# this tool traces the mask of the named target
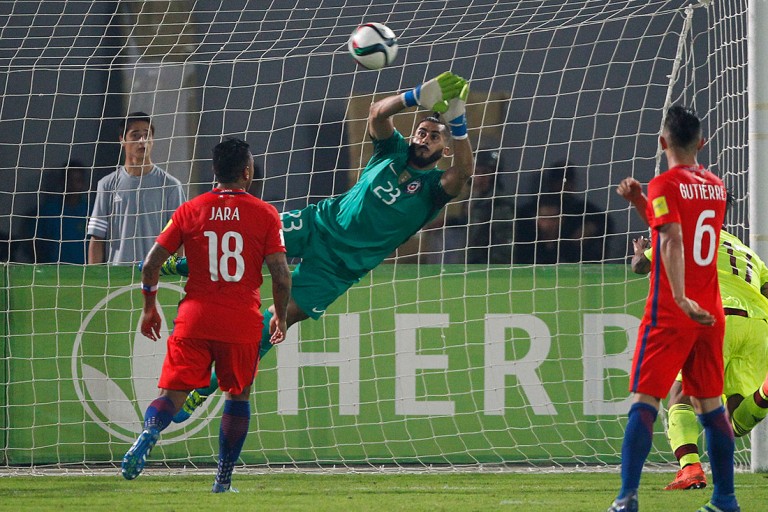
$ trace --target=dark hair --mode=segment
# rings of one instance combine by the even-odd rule
[[[220,183],[233,183],[239,180],[242,170],[248,165],[251,155],[249,149],[250,145],[241,139],[233,138],[229,138],[224,141],[216,145],[213,150],[213,169],[216,180]]]
[[[572,163],[568,160],[562,159],[548,165],[548,167],[544,168],[541,177],[541,192],[560,192],[569,187],[573,187],[576,176],[576,169]]]
[[[697,115],[694,110],[678,105],[674,105],[668,109],[666,117],[664,121],[664,128],[669,138],[668,142],[670,146],[682,149],[695,149],[693,146],[698,142],[701,136],[701,124]]]
[[[504,167],[500,162],[500,152],[495,149],[480,149],[475,155],[475,165],[476,169],[480,167],[491,169],[494,173]]]
[[[130,125],[135,122],[145,122],[149,124],[151,134],[154,135],[154,127],[148,114],[140,111],[136,111],[128,114],[125,118],[121,120],[120,127],[120,136],[124,137]]]
[[[422,118],[422,122],[427,121],[433,122],[438,124],[445,125],[445,122],[440,118],[441,114],[438,112],[433,112],[433,113],[427,116],[423,119]]]
[[[727,189],[726,190],[726,213],[728,213],[733,207],[735,205],[736,199],[734,195],[731,190]]]
[[[563,197],[558,193],[546,192],[548,193],[543,193],[538,196],[538,205],[539,209],[548,206],[557,208],[560,213],[562,210]]]
[[[84,165],[82,161],[76,158],[72,158],[60,167],[43,171],[41,187],[40,192],[47,192],[60,193],[66,191],[66,184],[72,173],[77,172],[83,172],[86,176],[90,170]]]

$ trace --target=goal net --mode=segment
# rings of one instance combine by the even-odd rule
[[[87,191],[121,162],[117,128],[128,111],[149,112],[156,130],[153,161],[183,182],[189,198],[211,188],[210,151],[223,137],[236,136],[249,141],[264,179],[252,192],[286,212],[348,190],[372,151],[366,132],[367,107],[375,99],[411,88],[449,69],[471,81],[467,124],[477,156],[477,174],[457,201],[331,306],[322,319],[293,326],[288,340],[263,358],[254,387],[251,428],[241,458],[246,465],[451,468],[514,465],[549,467],[617,464],[628,407],[628,372],[648,283],[627,266],[633,239],[648,232],[614,188],[627,175],[647,183],[659,169],[658,137],[664,108],[678,101],[697,109],[709,141],[699,159],[722,177],[737,199],[727,225],[745,240],[747,203],[746,1],[580,0],[411,2],[298,0],[291,2],[230,1],[80,2],[19,0],[0,3],[0,144],[0,234],[5,285],[0,407],[3,464],[6,468],[116,464],[141,430],[143,411],[154,397],[165,346],[143,338],[137,328],[141,307],[138,271],[130,266],[82,265],[85,250],[84,231],[93,198],[66,186],[85,168]],[[189,421],[166,429],[150,460],[153,465],[205,466],[216,461],[222,397],[216,391]],[[357,67],[345,48],[354,27],[373,20],[388,25],[399,37],[396,62],[379,72]],[[165,276],[159,291],[166,340],[185,281]],[[660,464],[675,461],[659,421],[649,461]],[[417,117],[410,111],[396,117],[397,127],[408,136]],[[749,465],[749,440],[739,439],[737,460]],[[79,214],[68,207],[71,197],[79,201]]]

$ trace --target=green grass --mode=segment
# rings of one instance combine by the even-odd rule
[[[118,476],[5,476],[0,479],[0,510],[19,512],[63,511],[78,510],[119,512],[134,510],[150,512],[300,511],[305,512],[325,511],[340,512],[371,511],[456,511],[517,510],[549,512],[604,511],[614,497],[620,482],[617,473],[597,473],[528,472],[483,474],[472,473],[428,474],[261,474],[235,475],[234,482],[240,494],[211,495],[210,488],[213,477],[208,475],[143,476],[129,483]],[[709,500],[711,488],[693,491],[661,491],[673,474],[649,472],[643,475],[640,494],[641,511],[694,511]],[[737,492],[743,512],[758,512],[768,509],[768,474],[737,474]]]

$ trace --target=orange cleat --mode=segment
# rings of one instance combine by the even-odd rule
[[[706,477],[703,471],[700,463],[694,463],[686,466],[682,469],[678,471],[675,480],[665,487],[664,490],[676,490],[699,489],[706,487],[707,483]]]

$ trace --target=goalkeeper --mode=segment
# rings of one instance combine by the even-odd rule
[[[768,301],[768,268],[756,253],[727,231],[721,230],[717,258],[718,278],[725,317],[725,332],[723,349],[724,365],[724,395],[734,434],[738,437],[746,435],[768,415]],[[668,440],[681,468],[674,479],[664,490],[702,489],[707,483],[700,461],[698,448],[699,426],[689,397],[682,393],[682,378],[679,374],[670,391],[668,403]],[[634,241],[633,272],[646,275],[650,270],[652,255],[649,240],[641,237]],[[625,180],[617,191],[628,199],[629,184]],[[728,207],[734,199],[728,193]]]
[[[302,258],[292,274],[292,291],[287,313],[287,327],[308,318],[319,319],[333,302],[436,216],[447,203],[459,195],[473,171],[473,154],[467,135],[465,106],[470,86],[466,80],[449,71],[409,91],[387,97],[372,104],[369,111],[368,130],[373,142],[373,154],[355,185],[343,194],[325,199],[304,209],[284,212],[281,216],[287,256]],[[395,129],[391,116],[416,105],[435,112],[420,121],[409,141]],[[193,391],[173,421],[184,421],[217,387],[215,373],[210,387]],[[273,312],[271,306],[265,314],[260,351],[261,358],[272,348],[268,328]],[[165,273],[186,275],[186,260],[173,258],[164,265]],[[436,167],[437,161],[446,156],[453,156],[453,165],[443,171]]]

